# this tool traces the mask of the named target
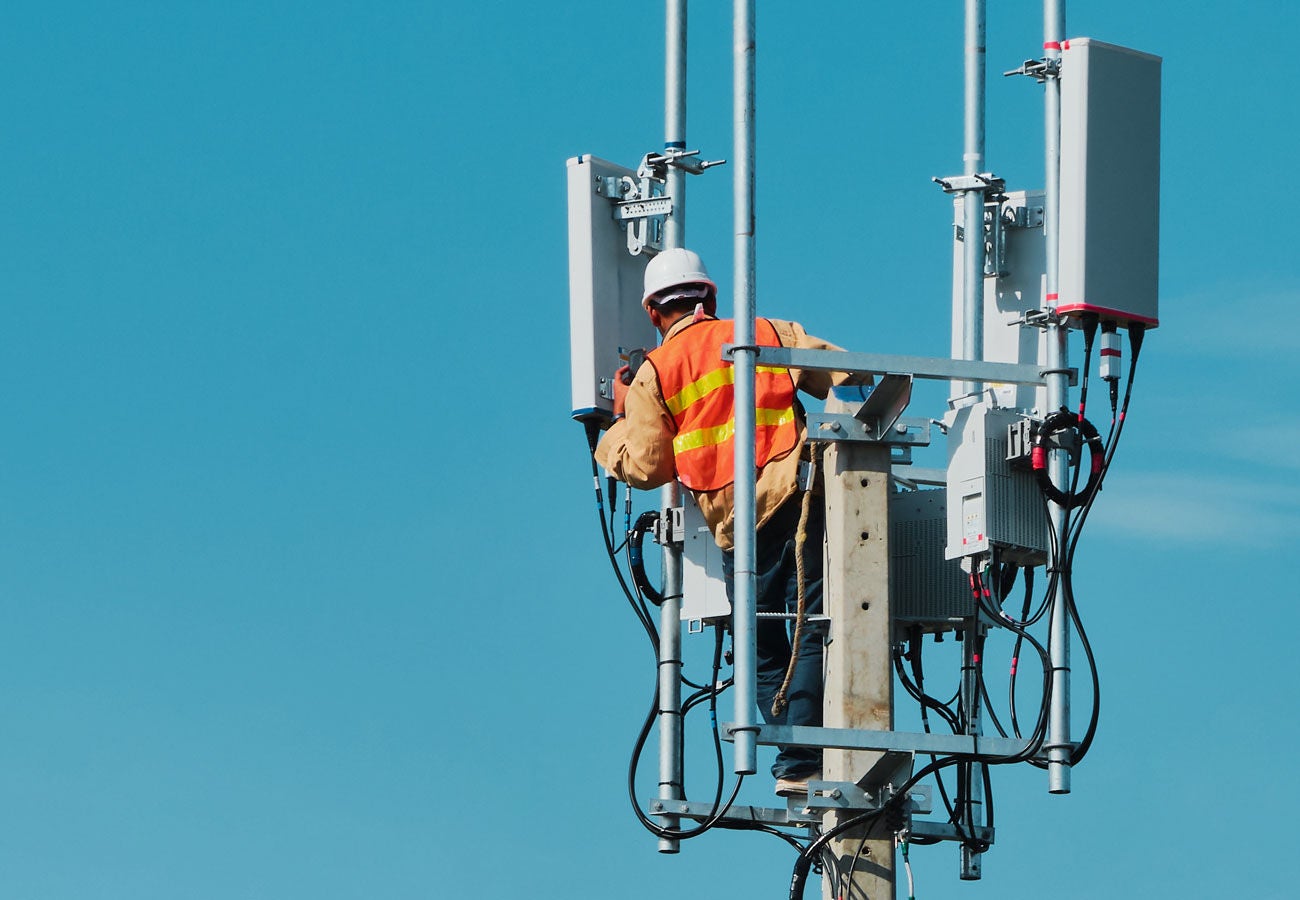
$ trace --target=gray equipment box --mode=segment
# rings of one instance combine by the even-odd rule
[[[1087,38],[1071,39],[1063,45],[1061,76],[1061,184],[1059,298],[1056,309],[1063,314],[1095,313],[1122,326],[1139,322],[1151,328],[1158,324],[1158,274],[1161,58]]]
[[[945,559],[946,492],[942,489],[897,492],[891,496],[889,502],[890,530],[890,596],[892,616],[896,624],[903,626],[919,624],[926,633],[957,628],[963,620],[975,615],[976,607],[969,585],[969,580],[959,561]]]
[[[680,619],[689,622],[707,622],[731,617],[731,605],[728,599],[722,565],[722,552],[718,547],[691,493],[683,488],[683,594]]]
[[[589,155],[567,160],[572,398],[573,418],[612,418],[612,377],[630,351],[657,347],[659,337],[640,305],[648,256],[629,254],[625,226],[615,218],[614,211],[625,179],[635,179],[635,172]]]
[[[948,430],[947,559],[986,554],[996,548],[1003,560],[1024,565],[1038,565],[1046,563],[1048,543],[1048,520],[1043,496],[1031,469],[1014,466],[1007,460],[1008,428],[1021,422],[1024,417],[1014,411],[978,404],[957,410]]]

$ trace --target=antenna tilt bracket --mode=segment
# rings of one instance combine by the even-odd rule
[[[670,214],[673,208],[672,197],[661,195],[650,199],[644,199],[625,200],[617,202],[614,212],[614,219],[621,221],[626,221],[657,216],[664,216]]]
[[[698,159],[700,150],[687,150],[669,147],[661,153],[649,153],[644,156],[637,174],[644,176],[649,174],[658,179],[665,179],[668,167],[676,168],[694,175],[702,174],[707,169],[727,163],[725,159],[708,161]]]
[[[932,181],[940,185],[946,193],[961,193],[977,191],[985,193],[990,199],[1001,199],[1005,192],[1005,180],[997,177],[990,173],[954,176],[944,177],[933,177]]]
[[[661,153],[648,153],[642,159],[635,176],[605,177],[597,186],[597,193],[613,202],[613,218],[623,224],[626,231],[628,253],[634,256],[647,252],[656,253],[662,249],[664,222],[674,211],[674,199],[666,193],[668,168],[673,168],[697,175],[711,167],[723,164],[726,160],[706,161],[696,159],[700,151],[669,148]]]
[[[1019,320],[1019,324],[1023,327],[1044,329],[1055,326],[1068,328],[1070,323],[1068,318],[1063,317],[1053,308],[1040,308],[1042,309],[1027,310]],[[1070,380],[1072,385],[1076,383],[1076,378],[1073,372]]]
[[[665,184],[663,178],[657,178],[647,169],[643,160],[635,178],[629,175],[604,177],[598,181],[596,192],[610,201],[613,207],[612,217],[624,225],[626,233],[626,247],[630,255],[637,256],[648,250],[653,254],[661,249],[664,218],[672,212],[673,206],[672,198],[664,194]]]
[[[1060,58],[1044,59],[1027,60],[1018,68],[1003,73],[1004,77],[1019,75],[1033,77],[1037,82],[1042,83],[1051,78],[1059,77],[1061,66]]]

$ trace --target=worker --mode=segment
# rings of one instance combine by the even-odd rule
[[[597,461],[617,479],[644,490],[678,480],[691,491],[722,553],[729,598],[733,595],[734,454],[735,428],[733,363],[722,358],[722,345],[734,342],[734,321],[716,319],[716,286],[697,253],[679,247],[660,252],[646,267],[642,305],[663,340],[634,374],[624,367],[614,376],[614,421],[596,448]],[[755,375],[756,431],[756,608],[759,612],[794,613],[797,605],[796,536],[802,509],[801,464],[807,461],[806,426],[796,389],[824,399],[831,385],[849,379],[846,375],[765,365],[760,361]],[[756,693],[764,720],[773,725],[820,726],[823,720],[823,635],[813,628],[802,629],[793,679],[781,693],[792,653],[790,620],[760,618],[756,628]],[[803,546],[806,616],[822,613],[824,510],[820,497],[809,504]],[[818,748],[781,746],[772,769],[779,797],[806,793],[808,780],[820,778],[821,752]],[[756,344],[822,350],[839,348],[809,335],[795,322],[757,319]],[[778,692],[789,705],[773,711]]]

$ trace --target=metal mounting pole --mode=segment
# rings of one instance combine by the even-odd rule
[[[983,360],[984,276],[985,248],[983,239],[985,193],[981,186],[971,185],[961,193],[963,232],[963,294],[961,359]],[[984,166],[985,146],[985,0],[965,0],[964,99],[964,130],[963,175],[977,176]],[[983,386],[978,382],[962,382],[960,389],[965,394],[976,393]]]
[[[1049,309],[1055,311],[1059,298],[1060,146],[1061,107],[1059,68],[1064,30],[1064,0],[1044,0],[1045,104],[1046,187],[1044,224],[1046,244],[1046,302]],[[1057,588],[1051,607],[1049,649],[1052,668],[1052,680],[1048,740],[1049,792],[1067,794],[1070,790],[1070,655],[1068,617],[1063,591]],[[1065,406],[1068,399],[1068,377],[1062,372],[1068,364],[1068,330],[1052,315],[1047,326],[1047,408],[1054,411]],[[1051,503],[1052,525],[1056,539],[1056,558],[1050,562],[1053,567],[1059,567],[1064,549],[1065,509]],[[1054,485],[1065,487],[1068,481],[1068,457],[1065,451],[1055,450],[1049,456],[1049,471]]]
[[[658,720],[659,744],[659,799],[664,800],[679,800],[684,797],[683,784],[681,686],[681,599],[683,576],[682,552],[680,547],[665,545],[662,556],[662,581],[665,600],[660,611],[660,639],[658,677],[659,693]],[[681,505],[680,488],[674,483],[661,489],[661,502],[666,510]],[[657,846],[660,853],[679,853],[679,840],[661,837]],[[678,817],[666,815],[659,818],[663,828],[678,828],[680,821]]]
[[[687,0],[666,0],[665,105],[665,155],[675,150],[684,151],[686,147],[687,71]],[[686,170],[678,166],[667,166],[665,191],[672,199],[673,210],[664,221],[663,244],[665,249],[685,247]]]
[[[962,703],[967,719],[967,734],[978,736],[982,732],[981,709],[981,698],[977,652],[981,628],[978,615],[970,619],[965,631],[963,648],[962,687]],[[981,826],[984,820],[983,765],[977,761],[969,764],[964,797],[959,798],[966,819],[972,826],[971,831]],[[969,844],[963,843],[961,849],[960,878],[964,880],[978,880],[981,876],[982,867],[981,854]]]
[[[734,333],[735,398],[734,517],[733,522],[735,570],[733,592],[735,741],[734,766],[736,774],[756,773],[756,715],[755,434],[755,254],[754,173],[755,151],[755,0],[733,0],[733,136],[736,165],[734,172]]]
[[[979,175],[985,163],[986,43],[986,13],[984,0],[966,0],[964,68],[965,100],[963,171],[966,176]],[[964,302],[963,359],[982,360],[984,343],[983,331],[985,290],[984,279],[985,254],[984,225],[985,191],[973,187],[963,193],[964,245]],[[980,699],[976,666],[973,656],[979,630],[977,616],[971,620],[965,636],[963,675],[964,704],[969,734],[979,735],[981,727],[978,711]],[[971,763],[968,769],[964,800],[973,823],[976,810],[982,810],[983,775],[980,763]],[[964,881],[979,879],[981,870],[980,854],[964,843],[961,849],[960,876]],[[981,382],[963,382],[969,394],[982,390]]]
[[[660,610],[659,691],[658,729],[659,737],[659,798],[663,800],[683,799],[681,685],[681,615],[683,572],[682,551],[680,544],[665,542],[662,554],[663,594],[665,598]],[[685,149],[686,103],[686,0],[666,0],[665,127],[665,149]],[[663,235],[664,249],[684,247],[686,172],[676,166],[667,166],[666,189],[673,202],[672,212],[665,219]],[[682,503],[679,484],[672,482],[661,489],[661,507],[666,510],[678,507]],[[680,841],[661,837],[658,847],[660,853],[678,853]],[[674,816],[663,816],[660,821],[664,828],[677,828],[680,820]]]

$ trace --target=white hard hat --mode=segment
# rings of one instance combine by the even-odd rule
[[[649,310],[651,298],[668,288],[684,285],[700,284],[705,285],[716,295],[717,285],[709,276],[700,256],[692,251],[682,248],[674,248],[662,251],[653,258],[646,267],[644,281],[643,307]]]

